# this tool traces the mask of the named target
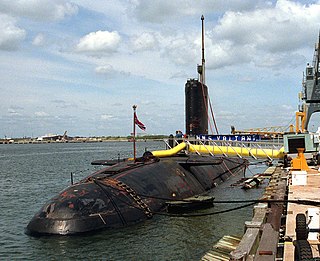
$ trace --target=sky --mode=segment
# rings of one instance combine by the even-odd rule
[[[138,119],[147,126],[145,134],[169,134],[179,130],[185,131],[185,82],[191,78],[198,78],[197,65],[201,63],[201,14],[205,17],[205,42],[206,82],[219,133],[229,134],[231,124],[240,129],[275,126],[287,126],[292,123],[299,104],[298,94],[301,90],[304,71],[307,63],[311,63],[320,28],[320,1],[307,1],[217,0],[213,1],[199,0],[120,0],[116,1],[82,0],[75,1],[61,0],[0,0],[0,137],[36,137],[48,134],[63,134],[65,130],[69,136],[128,136],[132,131],[133,105],[137,105]],[[319,115],[313,115],[308,130],[316,129],[320,124]]]

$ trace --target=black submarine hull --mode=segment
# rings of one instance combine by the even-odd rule
[[[135,162],[131,161],[125,161],[102,169],[75,184],[70,186],[48,201],[32,219],[27,226],[26,233],[33,236],[50,235],[72,235],[106,229],[123,227],[138,223],[150,218],[158,212],[166,211],[166,201],[171,200],[180,200],[198,195],[203,195],[230,177],[233,173],[245,171],[247,161],[243,159],[192,155],[178,157],[158,158],[154,157],[150,159]]]

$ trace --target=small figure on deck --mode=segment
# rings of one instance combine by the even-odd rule
[[[285,153],[284,156],[283,160],[284,162],[283,168],[286,168],[290,167],[290,163],[292,159],[293,158],[289,157],[287,153]]]
[[[181,130],[177,130],[176,132],[176,136],[175,137],[178,143],[181,143],[182,141],[183,135]]]
[[[174,138],[173,134],[170,134],[169,137],[169,149],[173,148],[174,146]]]

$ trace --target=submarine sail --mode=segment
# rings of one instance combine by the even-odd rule
[[[186,124],[186,135],[193,136],[201,134],[208,134],[208,115],[207,111],[208,105],[208,90],[207,86],[203,84],[196,79],[189,79],[185,85],[185,102]]]

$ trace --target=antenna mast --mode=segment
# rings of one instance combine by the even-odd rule
[[[202,67],[201,69],[202,73],[200,75],[200,82],[203,84],[205,84],[205,66],[204,49],[204,17],[202,14],[201,18],[202,24]]]

